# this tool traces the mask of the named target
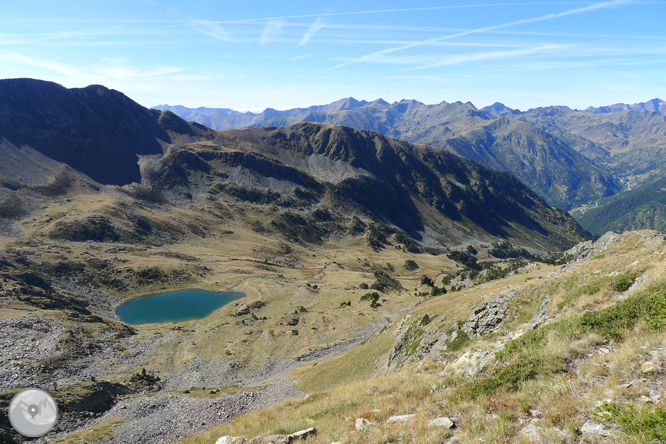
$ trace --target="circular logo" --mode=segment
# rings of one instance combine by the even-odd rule
[[[58,413],[57,405],[53,397],[46,391],[36,388],[29,388],[23,390],[14,396],[9,406],[9,419],[11,424],[17,432],[26,437],[41,437],[50,431],[56,425]]]

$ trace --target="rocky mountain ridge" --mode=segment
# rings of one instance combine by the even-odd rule
[[[666,146],[664,102],[659,99],[632,105],[621,104],[579,111],[563,106],[544,107],[522,111],[509,108],[499,102],[479,110],[470,103],[457,102],[428,105],[412,100],[404,100],[390,104],[379,99],[373,102],[357,101],[350,98],[322,106],[282,111],[268,110],[262,113],[227,122],[225,127],[264,126],[286,126],[300,122],[311,121],[371,130],[414,143],[424,143],[456,152],[491,168],[509,171],[551,203],[569,210],[586,205],[664,176],[663,151]],[[504,130],[497,134],[498,117],[512,122]]]
[[[507,173],[494,172],[448,151],[391,139],[379,133],[316,123],[304,123],[285,128],[255,128],[217,132],[196,123],[189,123],[169,111],[146,110],[120,93],[99,86],[70,90],[45,82],[18,80],[4,82],[3,114],[11,115],[14,110],[23,117],[1,131],[5,149],[37,154],[49,160],[52,174],[47,183],[37,185],[24,178],[35,163],[30,157],[3,172],[0,190],[0,210],[4,219],[10,221],[31,214],[40,201],[71,198],[83,192],[109,196],[121,193],[156,206],[166,213],[171,205],[204,207],[227,197],[270,210],[271,214],[257,229],[267,230],[292,241],[320,243],[334,236],[349,236],[348,226],[355,225],[357,234],[368,233],[367,222],[356,223],[352,216],[378,221],[389,225],[382,233],[372,232],[368,240],[380,249],[388,236],[398,233],[427,248],[441,249],[463,242],[490,242],[502,237],[542,251],[561,249],[588,236],[568,215],[551,207]],[[133,211],[121,210],[116,203],[102,213],[80,219],[62,217],[42,231],[53,238],[74,241],[120,242],[141,241],[161,242],[182,231],[171,224],[159,223]],[[345,102],[332,105],[334,109],[357,109],[368,104]],[[470,105],[454,105],[455,114],[470,112]],[[25,94],[27,104],[20,103],[20,94]]]

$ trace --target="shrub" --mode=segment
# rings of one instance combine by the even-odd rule
[[[615,422],[625,434],[644,436],[651,440],[655,440],[659,442],[666,442],[666,410],[658,406],[653,408],[645,407],[640,409],[631,404],[624,405],[620,405],[613,403],[605,403],[602,408],[602,413],[593,414],[594,418],[598,420]]]
[[[359,286],[360,289],[369,289],[369,287],[367,283],[361,283]]]
[[[517,248],[512,245],[509,241],[506,240],[500,243],[497,242],[493,243],[493,248],[489,250],[489,254],[500,259],[517,258],[521,258],[529,260],[533,260],[538,258],[538,256],[534,255],[523,248]]]
[[[414,271],[420,268],[418,264],[413,260],[410,259],[405,261],[404,268],[408,270],[409,271]]]
[[[376,308],[382,305],[378,302],[380,297],[379,293],[375,292],[371,292],[373,293],[366,293],[365,295],[361,296],[360,300],[363,301],[369,300],[371,308]],[[351,304],[348,305],[351,306]]]
[[[543,358],[525,355],[508,365],[503,366],[497,369],[492,377],[483,377],[466,384],[460,388],[460,393],[463,397],[474,399],[483,395],[491,395],[503,387],[513,391],[518,390],[523,383],[532,379],[541,374],[552,374],[558,372],[562,372],[566,370],[566,362],[562,359],[558,359],[544,360]]]
[[[447,292],[445,287],[438,287],[434,286],[431,291],[431,296],[438,296],[442,294],[446,294]]]
[[[477,262],[477,258],[467,252],[459,251],[452,251],[447,254],[448,258],[462,264],[463,265],[468,268],[476,270],[481,270],[481,266]]]
[[[457,351],[463,348],[468,345],[471,341],[467,333],[463,330],[457,330],[457,334],[456,338],[452,340],[446,341],[447,347],[449,351]]]
[[[380,270],[374,272],[376,282],[370,286],[372,288],[384,292],[391,290],[398,290],[402,289],[402,286],[398,280],[389,275],[386,271]]]
[[[628,290],[633,284],[636,278],[636,274],[632,272],[628,272],[621,275],[615,276],[611,282],[611,288],[619,292],[623,292]]]
[[[422,275],[420,281],[421,285],[426,285],[432,287],[434,286],[434,283],[431,278],[430,279],[426,274]]]
[[[396,242],[402,244],[407,251],[415,254],[422,253],[422,250],[416,242],[412,239],[406,235],[402,233],[396,233],[395,238]]]

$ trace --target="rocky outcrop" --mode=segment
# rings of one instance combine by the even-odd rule
[[[487,368],[489,364],[495,361],[495,352],[500,350],[503,346],[497,349],[492,351],[476,350],[478,351],[468,351],[463,354],[456,360],[448,365],[440,376],[444,376],[457,373],[467,377],[472,377],[482,372]]]
[[[242,437],[234,437],[229,435],[220,437],[214,444],[291,444],[317,435],[317,428],[310,428],[286,435],[284,434],[279,435],[259,436],[250,439],[249,441]]]
[[[604,424],[596,422],[592,420],[589,420],[581,426],[579,430],[582,435],[588,438],[603,437],[607,437],[612,435],[612,431],[609,427]]]
[[[539,309],[533,316],[529,324],[529,330],[533,330],[544,324],[548,318],[546,314],[546,306],[553,300],[550,298],[545,298],[542,302]]]
[[[597,241],[586,241],[578,244],[564,253],[564,257],[570,262],[578,262],[590,259],[596,255],[600,254],[608,248],[611,244],[621,242],[624,235],[609,231],[598,239]]]
[[[477,338],[486,334],[497,331],[500,327],[508,312],[507,304],[515,296],[515,292],[510,291],[503,295],[494,296],[490,302],[486,302],[476,307],[470,312],[470,316],[464,325],[463,329],[469,337]]]

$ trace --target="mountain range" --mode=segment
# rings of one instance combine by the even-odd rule
[[[53,394],[59,409],[58,423],[45,439],[57,442],[178,442],[183,444],[228,442],[600,442],[645,442],[666,437],[659,401],[665,352],[654,345],[663,343],[666,285],[662,272],[664,235],[648,231],[605,234],[595,241],[567,212],[554,207],[509,172],[492,170],[445,147],[409,142],[376,131],[318,122],[297,122],[292,125],[219,130],[182,119],[170,111],[148,110],[119,92],[99,85],[73,89],[28,78],[0,82],[0,164],[0,442],[23,442],[5,414],[14,395],[26,386],[39,386]],[[484,155],[484,146],[515,150],[515,156],[561,156],[562,165],[589,159],[560,138],[509,112],[495,118],[466,104],[447,104],[454,130],[476,121],[484,123],[447,140],[472,155]],[[243,295],[202,318],[185,321],[129,325],[120,319],[116,310],[129,299],[191,288]],[[659,203],[660,188],[638,189],[605,199],[643,218]],[[332,114],[388,105],[348,102]],[[602,212],[590,222],[605,227],[606,215]],[[543,141],[538,150],[526,139]],[[641,200],[625,202],[633,191]]]
[[[256,126],[279,127],[309,121],[377,131],[388,136],[415,143],[422,143],[452,151],[491,168],[510,172],[553,205],[569,210],[591,204],[666,175],[665,153],[666,145],[666,103],[659,99],[631,105],[620,104],[578,111],[561,105],[520,111],[498,103],[479,109],[469,102],[442,103],[430,106],[414,100],[404,100],[390,104],[380,99],[370,102],[347,98],[322,106],[279,111],[268,109],[259,114],[226,112],[223,128]],[[184,118],[207,123],[215,129],[215,123],[207,118],[221,112],[211,108],[183,111],[182,107],[174,108],[163,105],[156,108],[163,110],[171,109]]]
[[[136,199],[166,205],[156,211],[167,212],[170,205],[206,208],[223,197],[271,209],[260,227],[292,241],[321,243],[332,237],[366,233],[367,224],[378,220],[394,228],[368,234],[370,242],[380,249],[386,235],[398,231],[429,248],[440,248],[464,242],[489,242],[502,237],[543,251],[563,248],[589,236],[569,215],[550,206],[508,173],[496,172],[444,149],[395,140],[377,132],[319,123],[302,123],[283,128],[252,128],[217,132],[197,123],[187,122],[170,111],[148,110],[118,92],[99,85],[69,90],[53,83],[24,79],[0,82],[1,113],[6,117],[0,127],[0,155],[12,161],[1,171],[0,208],[8,218],[32,213],[42,198],[69,197],[81,192],[123,193]],[[82,220],[62,220],[45,230],[55,237],[72,240],[117,240],[148,236],[150,222],[110,207],[104,211],[105,223],[101,223],[98,214]]]

